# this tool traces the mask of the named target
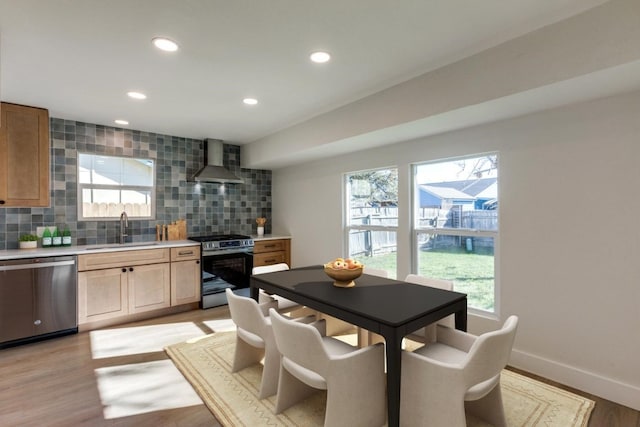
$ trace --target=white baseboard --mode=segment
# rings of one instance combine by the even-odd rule
[[[588,393],[640,411],[640,387],[609,378],[532,354],[513,349],[509,365]]]

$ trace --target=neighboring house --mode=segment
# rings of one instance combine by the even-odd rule
[[[471,209],[475,201],[475,197],[451,187],[447,186],[421,185],[420,188],[420,208],[427,208],[448,209],[453,206],[462,205],[467,205]]]
[[[488,212],[482,213],[477,211],[497,210],[497,178],[491,178],[425,184],[420,186],[420,208],[422,212],[421,217],[429,224],[420,224],[440,227],[467,228],[481,228],[492,229],[495,225],[495,212],[488,216]]]
[[[496,181],[482,191],[476,195],[476,201],[475,203],[476,209],[483,210],[493,210],[497,209],[498,203],[498,192],[497,194],[498,186],[497,181]]]
[[[474,201],[474,209],[482,210],[487,209],[495,209],[497,206],[497,178],[482,178],[478,179],[445,182],[437,183],[430,183],[423,187],[430,187],[432,191],[438,194],[447,195],[447,193],[440,192],[433,188],[441,188],[445,189],[456,190],[465,194],[465,196],[471,196]],[[421,194],[421,207],[438,207],[442,208],[442,205],[426,205],[422,203],[423,198]],[[455,204],[465,205],[469,203],[465,202],[463,203],[453,203]],[[430,198],[426,197],[426,200],[432,201]],[[448,193],[452,195],[454,193]]]

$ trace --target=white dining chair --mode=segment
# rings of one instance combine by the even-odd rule
[[[414,341],[422,343],[432,342],[435,341],[436,328],[436,324],[439,324],[453,328],[455,327],[455,315],[450,315],[438,321],[438,322],[419,329],[404,337]],[[405,282],[412,283],[435,288],[452,291],[454,287],[453,281],[434,278],[412,274],[408,274],[405,279]]]
[[[236,372],[259,362],[264,358],[264,364],[259,394],[260,399],[276,394],[280,362],[280,356],[275,343],[270,319],[266,310],[277,307],[277,301],[271,301],[259,304],[252,298],[236,295],[229,289],[225,290],[231,317],[236,326],[236,344],[232,368],[231,372]]]
[[[259,304],[252,298],[237,295],[229,289],[225,289],[231,317],[236,326],[236,343],[232,368],[232,372],[236,372],[254,364],[260,363],[264,357],[262,377],[259,394],[260,399],[268,397],[276,393],[278,380],[280,361],[280,355],[275,344],[268,309],[277,307],[277,301],[270,301]],[[313,315],[294,319],[294,321],[310,323],[316,319]]]
[[[370,268],[366,266],[365,266],[362,273],[366,274],[387,278],[389,273],[385,270],[381,269]]]
[[[274,300],[278,303],[277,310],[281,313],[290,313],[295,310],[303,308],[300,304],[294,302],[278,295],[265,293],[263,290],[259,290],[259,297],[258,302],[261,303]],[[281,271],[286,271],[290,269],[287,263],[278,263],[276,264],[252,267],[252,274],[255,275]]]
[[[518,321],[518,316],[510,316],[500,330],[490,332],[477,336],[441,325],[437,325],[436,341],[429,343],[413,352],[403,351],[402,362],[400,410],[400,425],[405,427],[422,426],[441,426],[462,427],[467,425],[465,411],[496,427],[505,427],[506,423],[500,387],[500,374],[508,362],[515,337]]]
[[[276,407],[276,413],[280,413],[319,390],[327,390],[324,426],[372,427],[385,425],[386,420],[386,390],[384,366],[384,346],[380,344],[361,349],[334,338],[323,336],[324,328],[294,322],[278,314],[274,309],[269,309],[276,343],[282,356],[281,361]]]

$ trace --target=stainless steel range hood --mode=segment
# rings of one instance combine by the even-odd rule
[[[221,140],[205,139],[205,149],[207,153],[207,160],[204,167],[197,171],[191,180],[199,182],[226,183],[236,183],[240,184],[245,183],[243,179],[239,178],[223,166],[223,144]]]

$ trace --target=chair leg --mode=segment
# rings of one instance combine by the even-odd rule
[[[500,382],[489,393],[482,398],[475,401],[469,401],[465,402],[465,408],[466,412],[477,417],[486,422],[487,422],[496,427],[505,427],[507,426],[501,393]]]
[[[257,348],[247,343],[236,335],[236,343],[233,364],[231,372],[236,372],[261,361],[264,356],[264,349]]]
[[[326,335],[329,336],[337,335],[353,331],[354,326],[348,323],[336,318],[323,313],[317,312],[317,318],[326,320]]]
[[[278,382],[280,362],[280,354],[275,347],[275,342],[272,348],[265,351],[264,364],[260,390],[259,395],[259,400],[276,394],[278,386]]]
[[[280,371],[275,413],[278,414],[313,394],[318,391],[318,390],[304,383],[291,374],[281,365]]]

